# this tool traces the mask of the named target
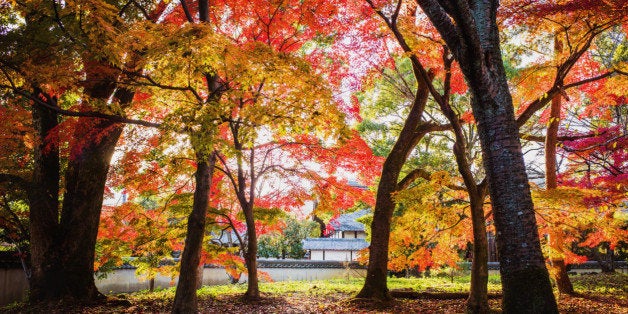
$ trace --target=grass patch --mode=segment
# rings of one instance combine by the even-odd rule
[[[579,293],[587,293],[603,295],[614,295],[621,299],[628,300],[628,274],[616,273],[609,274],[587,274],[570,276],[575,291]]]
[[[206,286],[199,290],[199,312],[204,313],[333,313],[461,313],[465,311],[465,298],[446,298],[398,299],[393,302],[378,304],[370,302],[363,304],[351,302],[363,284],[364,278],[343,279],[308,281],[288,281],[259,284],[263,297],[260,302],[248,303],[242,301],[241,297],[247,288],[245,284]],[[570,277],[579,296],[560,296],[558,299],[560,311],[566,313],[596,313],[601,314],[628,313],[628,274],[602,274],[600,275],[580,275]],[[2,313],[129,313],[161,313],[170,312],[175,289],[171,288],[152,292],[145,291],[129,294],[121,294],[110,297],[128,300],[131,305],[124,305],[119,302],[109,302],[105,304],[90,306],[66,304],[51,304],[47,307],[32,307],[26,304],[14,304],[0,309]],[[456,276],[435,276],[424,278],[388,278],[389,289],[411,289],[416,292],[441,293],[468,293],[470,275],[460,274]],[[489,276],[489,292],[493,293],[501,291],[499,276]],[[489,304],[495,312],[500,309],[501,303],[500,299],[490,299]]]
[[[260,283],[260,291],[267,294],[280,295],[304,294],[315,296],[321,296],[338,293],[350,295],[358,293],[364,282],[363,278],[353,277],[348,279],[344,278],[340,279],[305,281],[292,281],[264,282]],[[437,276],[414,278],[388,278],[388,289],[411,289],[418,292],[439,292],[450,293],[469,292],[470,274],[451,277]],[[603,295],[616,295],[623,299],[628,299],[628,275],[619,273],[613,274],[579,275],[570,276],[575,290],[580,293],[591,293]],[[215,298],[228,295],[244,294],[247,288],[247,283],[205,286],[198,291],[199,297],[206,297]],[[162,298],[167,299],[174,298],[174,288],[151,292],[145,291],[133,293],[133,298],[141,300]],[[497,293],[501,291],[501,283],[499,275],[489,275],[488,289],[489,293]]]
[[[437,276],[418,278],[389,278],[388,283],[389,289],[405,289],[410,288],[418,292],[444,292],[448,293],[465,292],[469,292],[470,275],[464,275],[462,276],[456,276],[452,278],[448,277]],[[490,292],[497,292],[501,291],[501,282],[498,275],[489,275],[488,290]]]

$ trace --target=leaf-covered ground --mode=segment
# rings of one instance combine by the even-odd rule
[[[464,313],[465,299],[459,297],[460,288],[464,283],[464,278],[452,281],[446,278],[426,279],[391,279],[391,288],[422,292],[429,291],[428,296],[447,294],[451,299],[441,299],[427,298],[424,293],[419,299],[397,299],[388,303],[382,303],[352,298],[360,287],[360,280],[344,280],[301,282],[281,282],[262,285],[263,297],[259,302],[246,303],[239,299],[245,285],[206,287],[200,290],[199,310],[203,313]],[[628,275],[616,274],[612,275],[588,275],[571,277],[580,296],[558,296],[560,313],[628,313]],[[88,307],[72,305],[34,306],[15,305],[0,312],[21,313],[156,313],[169,312],[174,292],[170,289],[158,292],[121,295],[107,303]],[[493,298],[489,302],[495,313],[500,313],[500,299]],[[497,284],[492,280],[489,289],[492,295],[498,294]],[[431,287],[424,287],[427,283]]]

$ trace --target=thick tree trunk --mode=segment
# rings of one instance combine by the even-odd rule
[[[33,104],[33,123],[37,131],[39,144],[34,149],[34,167],[32,181],[32,186],[29,192],[30,214],[30,231],[31,259],[30,298],[30,302],[38,302],[54,298],[55,288],[53,284],[56,278],[50,278],[49,269],[58,268],[59,262],[56,254],[53,259],[49,253],[55,251],[54,242],[58,232],[59,216],[59,192],[60,166],[58,146],[47,138],[50,133],[58,124],[58,118],[55,112],[41,107]],[[41,90],[36,90],[34,94],[39,94]],[[50,98],[47,103],[52,104]]]
[[[390,293],[387,287],[387,269],[391,220],[395,205],[391,194],[396,191],[397,183],[400,171],[405,159],[397,158],[393,158],[394,149],[386,160],[382,169],[382,175],[379,181],[373,220],[371,224],[371,241],[369,249],[369,261],[364,286],[358,294],[357,298],[371,298],[385,300],[391,299]]]
[[[32,280],[31,302],[60,300],[64,299],[83,302],[92,302],[103,298],[95,286],[93,269],[95,254],[95,247],[105,184],[112,154],[123,127],[108,121],[89,118],[80,118],[74,138],[82,139],[72,147],[72,155],[69,161],[65,180],[66,186],[60,223],[49,221],[45,227],[35,222],[31,227],[39,232],[48,229],[52,226],[57,226],[57,231],[48,235],[46,242],[52,241],[44,252],[39,251],[41,244],[36,241],[32,249],[36,252],[32,261],[35,275]]]
[[[482,146],[484,166],[487,173],[497,236],[497,245],[500,258],[500,268],[504,298],[503,305],[504,312],[519,313],[557,313],[557,308],[541,250],[531,196],[521,148],[518,137],[518,129],[515,124],[511,100],[506,83],[499,87],[497,97],[491,97],[488,90],[474,91],[473,104]]]
[[[95,248],[103,197],[103,193],[111,159],[114,149],[123,129],[123,125],[115,124],[108,121],[89,118],[84,121],[78,121],[76,138],[86,139],[85,144],[81,141],[73,148],[66,174],[66,192],[64,198],[60,232],[63,238],[57,249],[61,252],[63,283],[74,297],[81,300],[95,300],[102,297],[95,286],[93,269],[95,254]],[[89,132],[82,132],[84,126]]]
[[[252,204],[243,208],[243,210],[247,227],[247,246],[245,254],[245,260],[248,276],[247,290],[244,295],[244,300],[251,301],[258,300],[260,296],[257,263],[257,237],[255,227]]]
[[[459,63],[472,95],[471,103],[481,142],[484,166],[487,176],[496,230],[503,292],[503,310],[507,313],[557,313],[558,311],[540,245],[534,211],[512,103],[501,55],[497,14],[498,0],[462,2],[450,1],[416,0],[447,44],[454,57]]]
[[[397,191],[400,172],[409,154],[423,136],[427,133],[427,128],[420,131],[421,121],[421,115],[429,94],[426,83],[417,76],[419,84],[413,105],[407,117],[402,130],[393,148],[384,163],[376,197],[376,201],[373,220],[371,224],[371,243],[369,249],[369,261],[364,286],[356,297],[386,300],[391,298],[387,285],[387,267],[392,214],[396,207],[391,194]]]
[[[196,183],[193,204],[193,209],[188,218],[187,231],[184,250],[182,254],[179,279],[176,290],[172,313],[197,313],[197,298],[196,291],[198,287],[199,269],[202,245],[204,236],[207,210],[209,203],[210,189],[212,182],[212,178],[216,157],[214,152],[208,158],[197,153],[197,169],[195,175]]]
[[[557,175],[557,165],[556,161],[557,149],[557,140],[561,114],[561,107],[562,103],[560,94],[553,96],[551,103],[549,122],[547,129],[545,144],[545,173],[546,189],[551,190],[558,188]],[[567,273],[565,263],[563,258],[564,252],[562,231],[558,230],[551,230],[549,234],[549,244],[551,251],[549,258],[549,272],[555,282],[560,293],[565,294],[573,295],[575,292]],[[554,43],[555,53],[559,54],[563,48],[559,38],[555,37]]]
[[[34,172],[35,185],[31,194],[31,214],[34,219],[31,223],[32,236],[31,241],[33,275],[31,279],[30,301],[34,303],[39,302],[64,300],[87,303],[101,300],[104,296],[98,292],[94,280],[94,269],[95,246],[106,180],[110,162],[114,149],[124,126],[105,120],[85,117],[79,119],[76,126],[65,176],[65,191],[62,210],[59,218],[58,197],[59,167],[50,159],[58,157],[45,157]],[[101,100],[108,99],[113,91],[113,85],[105,80],[88,88],[87,92],[94,99]],[[122,105],[130,103],[134,93],[120,88],[115,95]],[[47,167],[44,182],[39,176],[43,175],[38,167]],[[35,151],[36,158],[42,157],[41,151]],[[43,199],[48,206],[45,210],[41,205]],[[50,188],[56,180],[57,188]]]

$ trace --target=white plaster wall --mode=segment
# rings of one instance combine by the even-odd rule
[[[315,260],[338,261],[356,261],[360,252],[354,251],[352,252],[348,251],[339,251],[325,250],[323,255],[323,250],[311,250],[310,260]]]
[[[325,260],[340,261],[349,261],[351,260],[349,251],[325,251]]]
[[[335,279],[355,277],[359,277],[364,278],[366,275],[366,269],[324,268],[260,268],[259,270],[266,273],[271,277],[273,281],[296,281],[319,280]],[[240,282],[246,282],[247,278],[246,274],[241,276]]]
[[[323,251],[315,250],[311,250],[310,260],[323,260]]]

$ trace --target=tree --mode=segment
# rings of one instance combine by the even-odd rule
[[[458,62],[472,94],[472,105],[474,117],[477,123],[482,147],[484,165],[488,180],[496,230],[503,290],[503,310],[509,312],[557,312],[557,306],[551,288],[540,245],[530,192],[511,98],[501,57],[498,28],[496,23],[498,2],[494,1],[471,3],[455,3],[451,1],[416,0],[447,44],[453,56]]]
[[[289,215],[286,219],[285,228],[282,232],[260,236],[259,243],[259,255],[263,257],[268,257],[281,258],[302,259],[306,253],[303,247],[302,240],[308,237],[315,237],[319,236],[318,231],[318,225],[312,221],[299,221],[295,218]]]
[[[259,73],[264,76],[258,78],[251,75],[252,86],[241,86],[243,93],[235,95],[224,105],[232,111],[228,124],[227,144],[219,156],[220,169],[231,184],[245,219],[247,228],[246,233],[247,244],[244,251],[248,274],[248,288],[244,298],[253,299],[259,298],[256,259],[257,255],[257,233],[255,225],[255,213],[258,202],[262,180],[272,180],[271,176],[276,173],[289,173],[297,170],[299,165],[282,154],[282,147],[286,145],[285,141],[297,136],[301,133],[333,137],[338,130],[342,130],[344,122],[343,117],[330,100],[329,95],[318,78],[309,73],[307,67],[296,60],[283,55],[281,59],[274,59],[272,54],[268,54],[261,50],[251,52],[259,54],[260,60],[265,60],[273,66]],[[325,130],[302,129],[300,125],[326,123],[329,128]],[[248,60],[257,63],[254,56],[250,56]],[[272,129],[279,130],[273,133]],[[271,140],[265,140],[270,136]]]
[[[433,130],[438,129],[438,125],[423,122],[421,118],[426,105],[429,92],[427,85],[432,79],[421,75],[420,70],[425,71],[420,64],[416,56],[412,56],[413,68],[414,73],[417,78],[417,89],[412,106],[404,123],[403,128],[392,149],[384,162],[378,187],[373,219],[371,225],[371,241],[367,274],[364,286],[357,297],[369,298],[373,297],[383,299],[391,299],[386,283],[388,262],[388,251],[390,236],[390,223],[395,206],[392,196],[394,192],[400,191],[399,178],[403,166],[410,153],[423,136]],[[401,6],[400,2],[396,8],[395,13],[390,19],[381,11],[376,11],[395,32],[396,19]],[[411,50],[397,31],[398,40],[406,53]],[[368,1],[371,7],[375,9],[373,2]]]
[[[401,14],[403,2],[399,1],[379,7],[370,1],[366,1],[384,21],[396,39],[404,53],[409,55],[416,80],[420,83],[413,109],[411,110],[395,145],[390,152],[382,170],[382,176],[378,190],[378,203],[372,223],[372,243],[369,256],[369,268],[364,287],[358,296],[363,297],[390,298],[386,284],[386,275],[389,251],[388,247],[391,217],[395,206],[391,195],[406,188],[419,177],[428,178],[429,176],[424,169],[413,169],[404,179],[397,183],[400,171],[410,153],[421,139],[430,131],[452,129],[455,135],[454,152],[459,171],[462,176],[470,198],[470,204],[474,235],[474,253],[471,291],[468,303],[469,309],[476,312],[488,311],[487,287],[488,278],[486,229],[484,215],[484,204],[486,182],[477,183],[472,172],[465,138],[459,117],[450,104],[453,74],[451,65],[453,61],[447,49],[443,49],[443,69],[445,74],[442,82],[443,94],[437,93],[432,84],[435,70],[426,71],[422,62],[435,63],[429,59],[420,60],[417,54],[409,44],[404,34],[410,30],[400,29],[399,24],[412,29],[416,13],[415,9],[405,9],[406,14]],[[420,122],[424,114],[428,95],[430,91],[449,124],[441,126],[435,122]],[[432,127],[419,131],[414,129],[417,125],[426,126],[431,123]],[[435,45],[437,51],[441,48],[436,40],[431,40],[427,45]],[[459,91],[465,90],[459,82],[454,88]],[[386,240],[386,245],[380,245]]]
[[[149,280],[149,290],[153,292],[155,279],[158,274],[174,277],[175,273],[172,263],[172,255],[180,245],[181,240],[179,236],[182,228],[173,221],[182,220],[178,215],[166,211],[166,207],[158,207],[156,202],[152,202],[147,198],[132,200],[117,206],[104,206],[98,236],[96,262],[94,266],[99,275],[106,276],[107,272],[126,263],[136,266],[136,274]]]
[[[30,302],[66,300],[93,302],[103,297],[95,288],[93,274],[94,250],[105,182],[111,156],[123,126],[120,122],[132,122],[120,114],[132,104],[133,92],[117,85],[121,74],[106,59],[116,53],[102,49],[126,23],[131,23],[139,17],[136,13],[146,9],[138,6],[126,8],[95,1],[79,6],[54,2],[49,6],[41,6],[39,2],[26,1],[2,7],[21,19],[2,20],[7,27],[2,36],[3,46],[8,47],[2,56],[2,88],[8,91],[14,105],[28,105],[33,113],[34,142],[32,175],[28,187],[32,276],[30,280]],[[66,119],[60,123],[61,115],[80,117],[76,120]],[[59,73],[60,68],[68,69],[66,73]],[[60,194],[62,186],[64,192],[62,199]]]
[[[206,0],[198,4],[200,24],[196,25],[192,12],[198,5],[188,6],[185,1],[166,17],[167,25],[146,24],[130,30],[127,43],[145,62],[127,70],[134,77],[139,85],[146,86],[157,99],[174,100],[177,106],[173,107],[167,125],[170,130],[184,130],[187,134],[199,168],[210,155],[220,159],[221,168],[233,186],[237,199],[243,210],[247,226],[247,265],[249,269],[249,291],[246,295],[255,300],[259,295],[255,257],[257,248],[254,215],[257,183],[263,174],[282,168],[275,164],[267,164],[275,151],[285,145],[280,139],[289,135],[313,133],[334,134],[343,121],[343,117],[331,102],[330,94],[320,77],[311,71],[303,60],[289,54],[302,44],[301,40],[292,40],[302,33],[297,23],[279,24],[293,31],[274,33],[262,26],[270,22],[264,20],[251,23],[250,16],[238,11],[230,22],[236,23],[243,19],[242,26],[246,31],[238,36],[219,17],[211,23]],[[196,281],[184,276],[183,272],[193,272],[192,264],[198,266],[198,259],[188,259],[184,248],[180,286],[182,293],[176,293],[174,311],[193,311],[196,302],[186,297],[195,290],[181,288]],[[302,19],[316,12],[300,6],[290,6],[277,10],[273,3],[247,9],[260,11],[299,10]],[[182,72],[179,65],[169,66],[163,59],[184,57],[188,71]],[[202,236],[204,215],[193,211],[196,234]],[[331,129],[315,130],[307,125],[314,121],[330,123]],[[295,16],[281,14],[270,18],[273,23],[282,23]],[[226,5],[211,8],[217,11],[238,9]],[[261,142],[265,136],[265,132],[274,138],[268,143]],[[196,257],[201,251],[193,248],[186,250]],[[275,34],[284,39],[278,41],[272,38]],[[314,37],[315,33],[305,32],[306,36]],[[188,239],[196,238],[189,230]],[[160,36],[170,41],[154,40]],[[136,70],[143,68],[151,70],[142,72]],[[199,196],[198,201],[204,200],[206,196]],[[260,168],[255,168],[260,160]]]
[[[545,184],[548,191],[558,188],[557,146],[561,143],[558,138],[560,121],[564,118],[566,109],[581,101],[585,93],[581,87],[579,93],[567,88],[577,83],[586,86],[590,83],[598,84],[622,72],[614,63],[602,67],[591,55],[599,49],[595,43],[597,38],[603,37],[612,32],[612,28],[621,21],[621,16],[612,3],[602,4],[604,9],[591,7],[584,3],[580,6],[563,5],[560,1],[551,3],[522,5],[518,3],[507,3],[509,13],[506,22],[511,32],[522,32],[530,46],[538,46],[538,38],[544,36],[550,41],[554,41],[554,46],[545,45],[534,52],[533,62],[522,68],[516,76],[517,84],[516,94],[525,96],[530,93],[538,94],[533,89],[541,88],[551,91],[550,84],[559,87],[560,92],[548,97],[551,102],[550,108],[541,115],[538,121],[547,124],[545,139]],[[555,232],[548,228],[549,245],[551,249],[548,266],[560,293],[573,294],[574,290],[567,275],[563,256],[568,255],[567,249],[563,244],[562,228],[557,227]],[[538,127],[529,124],[525,127],[533,130]]]
[[[420,178],[415,185],[397,193],[394,198],[399,205],[394,214],[391,236],[396,241],[391,241],[391,245],[389,266],[392,271],[401,271],[407,269],[417,269],[421,271],[446,266],[456,268],[461,257],[460,253],[466,251],[468,242],[471,240],[470,225],[468,214],[467,193],[456,184],[457,179],[451,177],[447,171],[441,171],[430,174],[428,178]]]

